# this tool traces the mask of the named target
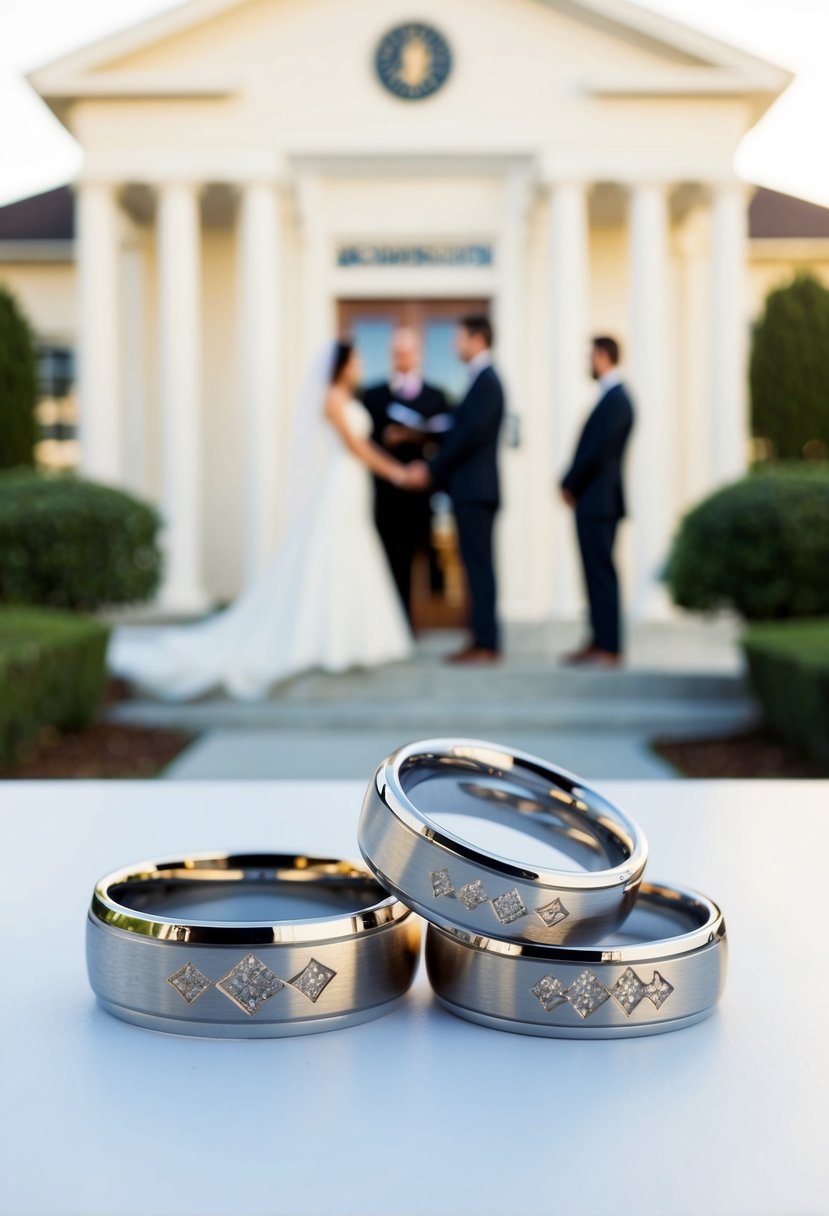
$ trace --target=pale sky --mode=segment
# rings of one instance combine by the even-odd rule
[[[744,141],[738,156],[737,171],[747,180],[829,205],[829,0],[647,0],[651,8],[795,71],[797,80]],[[81,165],[77,145],[23,80],[22,73],[80,46],[172,6],[168,0],[43,0],[0,0],[0,204],[68,181]]]

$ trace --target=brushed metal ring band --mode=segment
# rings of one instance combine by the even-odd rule
[[[414,743],[397,750],[378,767],[365,795],[359,828],[359,844],[365,860],[382,885],[434,923],[496,938],[552,944],[595,941],[618,926],[632,909],[647,859],[647,843],[637,825],[616,806],[574,776],[538,758],[491,743],[472,740],[440,739]],[[488,817],[511,825],[526,835],[546,841],[593,867],[584,870],[544,869],[489,852],[452,833],[430,816],[445,810]]]
[[[379,887],[370,872],[347,861],[293,855],[204,853],[170,861],[141,863],[104,877],[95,887],[87,920],[87,963],[90,982],[100,1004],[114,1016],[146,1028],[188,1035],[236,1038],[273,1037],[309,1033],[358,1024],[389,1012],[411,986],[419,955],[420,929],[410,910]],[[177,919],[175,901],[265,890],[273,894],[280,888],[284,893],[321,895],[336,907],[333,916],[279,921]]]
[[[426,964],[430,981],[440,1003],[457,1016],[496,1029],[532,1035],[568,1038],[616,1038],[662,1033],[691,1025],[712,1013],[724,987],[727,961],[727,938],[722,912],[714,903],[698,893],[643,882],[636,909],[657,912],[679,921],[683,933],[657,941],[603,947],[548,947],[532,944],[508,943],[428,926],[426,944]]]

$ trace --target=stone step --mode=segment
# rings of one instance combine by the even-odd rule
[[[177,728],[199,733],[213,729],[238,730],[265,729],[325,732],[394,729],[407,737],[423,737],[445,732],[498,737],[498,729],[612,731],[645,734],[699,735],[739,729],[754,721],[755,711],[751,701],[734,699],[699,700],[623,699],[563,701],[489,698],[459,703],[450,700],[405,698],[356,701],[275,702],[253,705],[216,701],[174,706],[154,702],[130,701],[110,707],[107,715],[111,720]]]
[[[740,674],[634,670],[602,671],[560,669],[538,658],[525,662],[511,660],[508,665],[490,669],[454,669],[435,663],[399,664],[373,672],[348,673],[337,677],[315,674],[300,677],[278,691],[277,700],[287,702],[329,702],[424,697],[432,701],[457,701],[464,704],[484,698],[531,701],[654,700],[740,701],[746,697],[745,682]]]

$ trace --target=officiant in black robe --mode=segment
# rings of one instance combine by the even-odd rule
[[[424,381],[420,368],[420,345],[418,335],[407,327],[399,327],[393,334],[391,347],[392,373],[389,381],[368,388],[364,395],[364,403],[373,420],[373,440],[405,464],[437,454],[441,436],[440,430],[426,430],[428,423],[437,428],[450,421],[447,401],[441,389]],[[412,494],[396,487],[386,480],[375,478],[375,521],[405,610],[411,618],[411,581],[413,560],[418,548],[428,548],[431,524],[431,509],[428,495]]]

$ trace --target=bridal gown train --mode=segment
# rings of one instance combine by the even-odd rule
[[[220,688],[237,699],[261,699],[275,683],[313,668],[335,673],[359,666],[370,667],[406,658],[413,649],[412,637],[373,522],[371,476],[331,427],[330,452],[319,491],[295,520],[269,568],[227,609],[196,624],[158,629],[116,629],[107,655],[110,671],[165,700],[187,700]],[[348,402],[345,415],[352,432],[367,439],[372,427],[369,414],[357,400]]]

